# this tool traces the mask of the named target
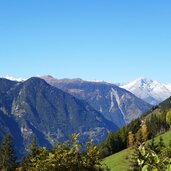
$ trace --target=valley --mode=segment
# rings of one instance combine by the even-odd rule
[[[129,145],[129,135],[132,134],[133,138],[131,143],[141,142],[146,139],[146,140],[162,133],[167,146],[171,132],[164,133],[169,130],[171,107],[171,100],[169,98],[155,106],[153,106],[142,100],[130,92],[113,84],[104,82],[97,82],[85,81],[81,79],[63,79],[59,80],[49,76],[45,76],[41,77],[32,77],[26,80],[14,81],[2,78],[0,80],[0,124],[2,128],[0,134],[1,143],[8,132],[14,141],[15,146],[17,149],[17,156],[21,158],[29,153],[30,147],[34,136],[37,144],[40,148],[53,149],[57,144],[61,144],[66,142],[70,139],[72,135],[79,135],[78,142],[82,144],[92,140],[93,144],[98,145],[98,149],[102,158],[107,157],[101,162],[112,169],[110,170],[124,170],[129,167],[129,160],[133,150],[130,150]],[[145,133],[142,133],[144,128]],[[77,151],[81,153],[80,149]],[[99,162],[100,158],[96,161]],[[95,150],[96,155],[98,154]]]

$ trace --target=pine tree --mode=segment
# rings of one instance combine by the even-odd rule
[[[24,157],[21,164],[22,168],[23,171],[27,171],[29,168],[31,164],[33,158],[34,158],[40,153],[40,149],[37,143],[37,142],[35,135],[32,139],[32,142],[29,149],[29,153],[28,156]]]
[[[158,146],[159,145],[155,143],[155,141],[154,136],[148,144],[147,147],[156,152],[157,152]]]
[[[151,115],[153,116],[149,117],[151,118],[147,120],[146,123],[148,128],[148,132],[149,138],[155,137],[159,131],[159,125],[157,116],[154,114]]]
[[[38,153],[39,155],[40,148],[39,150],[39,146],[38,146],[36,137],[34,136],[32,139],[32,143],[30,147],[30,157],[35,157]]]
[[[164,148],[166,147],[164,143],[163,138],[161,135],[159,140],[158,147],[158,152],[159,152]]]
[[[111,130],[108,136],[106,141],[106,145],[108,149],[110,154],[113,154],[114,148],[114,136],[112,131]]]
[[[3,171],[14,171],[17,165],[16,160],[16,154],[15,154],[13,142],[11,137],[10,134],[7,134],[4,138],[1,145],[0,152],[0,160],[1,158],[0,165],[0,169]]]
[[[130,165],[128,170],[131,171],[140,171],[139,166],[137,160],[141,155],[139,149],[137,148],[141,145],[140,144],[138,141],[135,145],[135,148],[129,160],[130,160]]]
[[[114,136],[114,135],[112,131],[110,131],[104,143],[102,145],[101,143],[100,149],[100,153],[102,154],[100,154],[102,158],[103,158],[110,155],[114,153],[115,147],[114,139],[115,141]]]

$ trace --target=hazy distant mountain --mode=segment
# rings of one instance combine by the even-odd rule
[[[26,81],[22,82],[17,82],[4,79],[0,79],[0,125],[1,129],[0,134],[0,141],[6,132],[11,132],[19,149],[23,148],[27,148],[32,136],[34,135],[37,137],[39,144],[48,147],[50,147],[56,143],[69,139],[72,133],[81,133],[81,140],[85,141],[92,138],[96,143],[103,141],[110,129],[114,131],[118,129],[115,125],[104,118],[100,113],[95,110],[86,102],[82,101],[67,93],[63,92],[63,91],[48,84],[43,80],[39,78],[31,78]]]
[[[50,84],[62,90],[71,94],[80,99],[87,101],[94,108],[103,114],[104,117],[109,120],[116,124],[119,128],[120,127],[138,117],[148,109],[152,106],[149,104],[136,97],[136,96],[129,92],[113,84],[105,83],[107,82],[102,82],[84,81],[78,78],[79,79],[56,79],[50,76],[44,76],[40,78],[42,78],[45,80]]]
[[[171,96],[171,84],[168,84],[168,85],[157,82],[158,81],[149,80],[145,78],[140,78],[133,81],[123,85],[121,87],[131,92],[136,95],[136,96],[153,105],[155,105],[161,102]]]

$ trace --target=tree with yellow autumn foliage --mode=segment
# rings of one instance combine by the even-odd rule
[[[132,131],[129,131],[128,134],[128,143],[129,147],[133,147],[133,146],[135,142],[134,133],[133,135]]]

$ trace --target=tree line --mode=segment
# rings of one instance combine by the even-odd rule
[[[34,137],[30,146],[28,154],[20,161],[17,161],[16,153],[14,149],[14,145],[11,137],[8,133],[4,138],[0,146],[0,170],[3,171],[77,171],[99,171],[108,170],[108,168],[104,166],[101,165],[100,154],[98,149],[96,145],[94,145],[92,141],[87,142],[86,145],[81,145],[78,141],[79,134],[74,134],[72,135],[70,140],[65,142],[61,144],[56,145],[54,148],[50,149],[49,150],[44,147],[39,147],[35,138]]]

